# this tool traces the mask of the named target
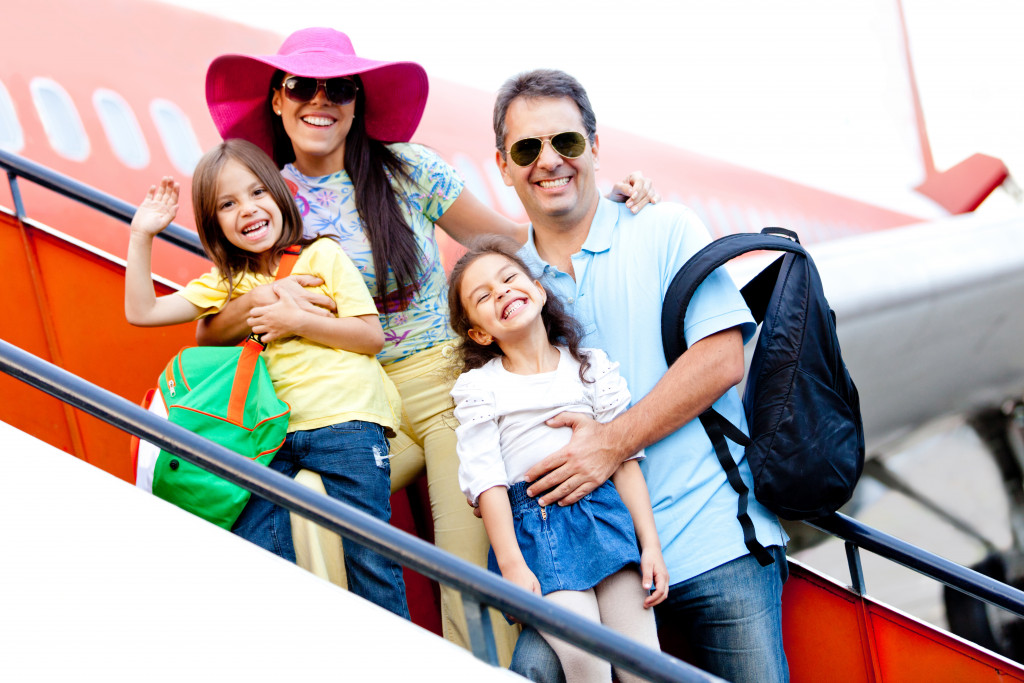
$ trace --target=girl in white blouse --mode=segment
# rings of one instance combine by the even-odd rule
[[[518,246],[505,238],[493,237],[475,242],[454,268],[448,285],[452,328],[461,338],[462,373],[451,392],[456,404],[460,485],[472,504],[478,505],[491,543],[490,568],[516,584],[655,648],[659,647],[652,608],[666,597],[669,583],[646,486],[636,458],[625,462],[610,480],[574,505],[542,507],[526,493],[525,473],[532,465],[569,442],[572,429],[547,427],[545,421],[564,411],[581,412],[605,423],[629,407],[629,392],[616,367],[600,349],[580,349],[581,329],[516,256]],[[610,664],[544,633],[558,655],[568,682],[611,680]],[[623,670],[615,672],[623,682],[640,680]]]

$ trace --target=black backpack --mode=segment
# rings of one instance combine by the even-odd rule
[[[665,357],[670,366],[687,348],[683,334],[685,312],[696,289],[710,273],[735,257],[754,250],[786,251],[740,290],[761,330],[748,373],[743,400],[750,438],[711,408],[699,416],[734,490],[739,494],[738,514],[747,547],[764,566],[773,560],[755,538],[753,525],[746,511],[748,492],[724,438],[744,446],[753,477],[755,499],[785,520],[813,519],[833,512],[849,500],[863,468],[865,445],[857,390],[842,360],[835,329],[835,316],[824,297],[818,271],[793,232],[779,228],[765,228],[761,234],[733,234],[714,241],[688,260],[674,278],[665,296],[662,317],[662,334]]]

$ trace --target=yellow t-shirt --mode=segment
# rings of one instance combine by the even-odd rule
[[[380,424],[391,437],[398,429],[401,412],[398,392],[375,357],[330,347],[299,337],[271,341],[263,355],[278,396],[291,406],[288,432],[314,429],[343,422],[358,420]],[[312,274],[325,281],[318,289],[336,302],[339,318],[378,314],[359,272],[337,243],[324,237],[304,248],[293,269],[293,274]],[[202,316],[217,314],[226,302],[228,286],[219,269],[214,269],[191,282],[178,294],[204,310]],[[233,289],[232,297],[240,296],[259,285],[274,282],[274,277],[246,272],[240,276]]]

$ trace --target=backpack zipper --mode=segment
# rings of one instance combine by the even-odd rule
[[[165,377],[170,397],[175,397],[176,393],[175,389],[176,385],[173,369],[174,363],[180,355],[180,353],[169,361],[165,369]]]

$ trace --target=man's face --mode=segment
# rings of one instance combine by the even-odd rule
[[[543,138],[542,150],[536,161],[525,167],[516,166],[508,154],[497,153],[497,162],[506,185],[514,187],[532,222],[544,225],[556,225],[569,229],[576,228],[593,210],[599,198],[596,182],[595,172],[598,167],[598,144],[596,137],[593,146],[588,142],[582,155],[575,159],[568,159],[556,152],[550,143],[550,136],[567,131],[574,131],[586,135],[579,109],[570,98],[520,98],[512,101],[506,113],[507,134],[505,140],[506,151],[518,140],[531,137]]]

